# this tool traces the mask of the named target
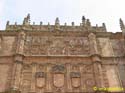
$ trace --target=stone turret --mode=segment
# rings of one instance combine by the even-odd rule
[[[120,27],[122,31],[122,34],[125,35],[125,26],[121,18],[120,17],[119,23],[120,21]]]

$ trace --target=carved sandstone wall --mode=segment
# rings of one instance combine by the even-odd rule
[[[88,19],[87,20],[83,18],[81,26],[74,26],[74,23],[72,23],[72,26],[61,26],[59,23],[59,19],[57,18],[54,25],[42,26],[44,25],[30,25],[29,19],[31,15],[28,15],[24,20],[23,25],[10,25],[7,22],[7,29],[0,32],[0,92],[19,93],[19,92],[24,93],[34,92],[37,93],[51,92],[56,93],[68,93],[66,92],[73,93],[90,93],[97,92],[92,88],[96,87],[99,88],[103,87],[120,88],[125,87],[125,75],[123,74],[125,71],[124,55],[125,51],[124,36],[122,32],[116,33],[106,32],[105,24],[101,27],[92,27]],[[119,90],[110,90],[110,92],[122,92]],[[103,91],[98,91],[100,93]]]

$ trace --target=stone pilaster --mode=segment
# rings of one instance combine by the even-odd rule
[[[70,75],[71,71],[71,64],[66,64],[67,71],[66,72],[67,82],[66,80],[67,84],[67,91],[70,92],[72,91],[71,79]]]
[[[13,67],[12,79],[11,86],[11,90],[9,90],[13,93],[19,93],[20,91],[20,85],[22,72],[23,60],[23,56],[21,55],[15,55],[15,57]]]
[[[9,90],[13,93],[19,93],[20,91],[20,85],[22,72],[23,60],[24,56],[23,55],[23,50],[24,46],[25,34],[22,30],[21,33],[20,31],[17,38],[17,42],[15,43],[17,43],[16,52],[14,56],[13,70],[12,75],[11,90]]]
[[[83,64],[80,64],[80,68],[81,78],[81,92],[86,92],[86,88],[85,84],[84,80],[85,82],[84,72],[83,74],[84,68],[83,70],[84,66]]]
[[[31,86],[30,93],[36,93],[36,88],[35,84],[36,80],[35,76],[36,74],[36,68],[37,64],[36,63],[32,63],[32,73],[31,82]]]
[[[52,81],[51,66],[51,64],[47,64],[46,69],[47,76],[46,81],[46,91],[48,92],[52,92],[52,86],[51,86],[53,82]]]
[[[96,40],[96,35],[92,33],[90,33],[88,37],[89,38],[90,46],[90,54],[92,59],[94,71],[94,75],[95,79],[96,87],[101,88],[99,87],[103,87],[103,85],[102,80],[103,82],[102,77],[102,72],[101,68],[102,70],[101,63],[101,55],[100,57],[99,53]]]
[[[20,31],[22,32],[19,32],[17,44],[16,54],[20,54],[23,55],[24,51],[24,47],[25,39],[25,35],[24,31]]]

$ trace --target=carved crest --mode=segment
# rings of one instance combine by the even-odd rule
[[[37,72],[36,75],[36,83],[37,87],[41,88],[45,86],[45,73],[43,72]]]
[[[72,86],[76,88],[76,87],[80,87],[80,73],[78,72],[71,72],[71,78]]]
[[[64,74],[60,73],[55,73],[53,79],[54,77],[54,85],[57,87],[63,87],[64,85]]]
[[[59,87],[63,87],[64,85],[65,75],[64,77],[65,67],[62,65],[55,65],[53,68],[53,72],[54,72],[53,76],[54,82],[54,86]]]

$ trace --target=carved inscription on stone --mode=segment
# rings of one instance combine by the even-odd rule
[[[104,56],[112,56],[113,55],[113,51],[112,47],[110,43],[110,39],[106,38],[98,38],[98,41],[100,42],[98,42],[101,49],[100,48],[101,52],[101,55]]]
[[[88,55],[89,53],[89,42],[87,37],[48,37],[32,36],[28,36],[26,37],[25,46],[25,54],[30,55]]]

